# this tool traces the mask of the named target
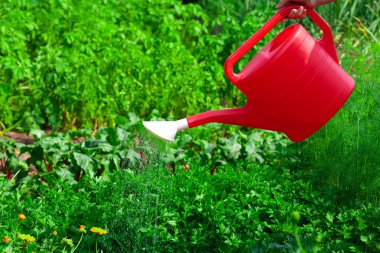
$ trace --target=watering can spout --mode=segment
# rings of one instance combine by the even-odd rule
[[[189,128],[187,118],[175,121],[157,121],[143,122],[144,127],[150,131],[150,132],[163,139],[170,141],[174,141],[177,132],[185,129]]]

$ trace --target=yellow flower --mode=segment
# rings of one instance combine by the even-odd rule
[[[100,235],[104,235],[108,233],[109,232],[104,229],[96,227],[91,227],[90,231],[96,234]]]
[[[79,232],[83,233],[87,233],[86,229],[85,231],[86,226],[82,225],[81,224],[78,230]]]
[[[34,242],[36,241],[35,237],[34,237],[29,234],[21,234],[20,233],[19,238],[26,241],[27,242]]]
[[[26,218],[27,217],[23,214],[18,214],[19,221],[20,220],[25,220]]]
[[[9,238],[8,236],[4,236],[3,238],[3,242],[6,243],[8,243],[10,239]]]
[[[52,233],[53,236],[57,236],[57,231],[55,229]]]

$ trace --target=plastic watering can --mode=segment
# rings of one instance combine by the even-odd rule
[[[313,9],[307,9],[307,14],[312,20],[323,32],[322,39],[316,40],[299,24],[290,25],[266,45],[238,74],[234,72],[234,65],[282,20],[287,17],[291,10],[299,6],[289,6],[280,10],[251,37],[226,60],[224,70],[229,80],[247,96],[247,102],[243,107],[205,112],[175,121],[159,121],[143,122],[144,126],[149,130],[160,137],[170,141],[174,140],[177,131],[213,122],[237,125],[268,130],[283,132],[294,142],[302,141],[317,131],[333,117],[348,99],[354,88],[354,80],[340,67],[331,29],[327,23]]]

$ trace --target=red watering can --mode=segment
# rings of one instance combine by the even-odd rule
[[[283,132],[294,142],[302,141],[317,131],[333,117],[348,99],[354,88],[354,81],[340,66],[333,39],[331,28],[314,10],[308,9],[306,13],[323,32],[322,39],[316,40],[299,24],[295,24],[288,27],[279,34],[262,49],[243,69],[240,73],[234,73],[233,67],[239,60],[281,21],[288,16],[291,10],[299,6],[289,6],[280,10],[260,29],[229,57],[225,63],[224,70],[229,80],[247,96],[247,102],[243,107],[205,112],[176,121],[155,121],[143,123],[146,128],[158,136],[168,140],[174,140],[177,131],[213,122],[223,123]]]

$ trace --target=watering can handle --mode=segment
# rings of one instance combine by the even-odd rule
[[[291,5],[293,6],[288,6],[281,9],[265,24],[227,59],[224,66],[225,73],[230,81],[235,84],[240,80],[240,74],[236,74],[233,69],[234,65],[251,49],[261,40],[280,22],[287,17],[292,9],[297,9],[300,5]],[[304,7],[307,8],[307,14],[313,21],[323,32],[323,37],[317,41],[338,64],[339,64],[338,56],[336,51],[331,28],[326,22],[315,10]]]

